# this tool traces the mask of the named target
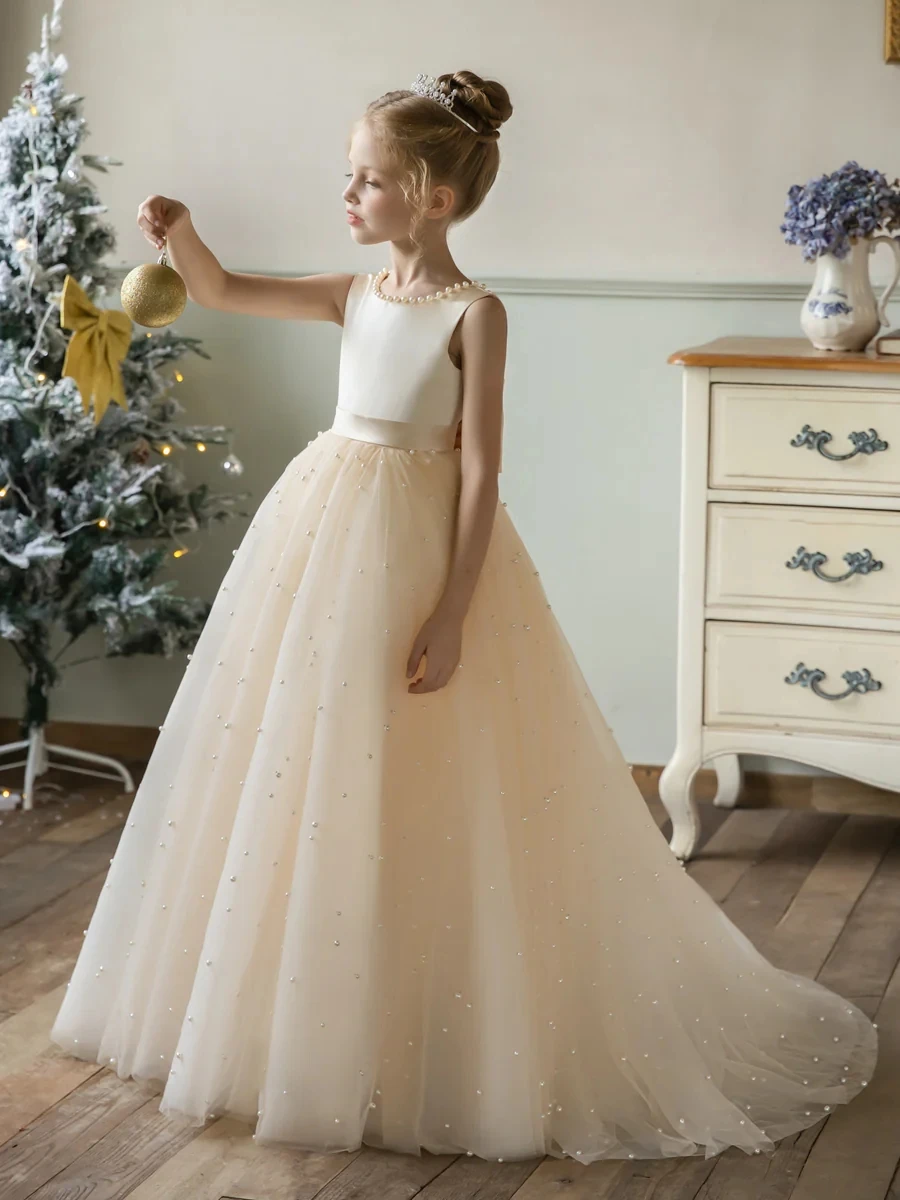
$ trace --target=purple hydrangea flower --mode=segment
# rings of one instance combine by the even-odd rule
[[[801,246],[804,259],[809,261],[827,252],[842,259],[850,252],[853,241],[881,231],[892,231],[900,227],[900,179],[889,183],[881,172],[865,170],[857,162],[850,160],[832,174],[809,180],[805,185],[793,185],[789,190],[784,222],[780,227],[786,242]]]

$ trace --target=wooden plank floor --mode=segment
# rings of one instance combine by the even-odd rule
[[[158,1087],[120,1079],[109,1069],[69,1058],[47,1038],[131,802],[110,784],[76,785],[48,774],[56,789],[30,813],[0,811],[0,1200],[307,1200],[612,1200],[900,1200],[900,816],[768,808],[723,810],[701,803],[703,839],[687,871],[776,965],[815,978],[854,1001],[879,1023],[880,1057],[873,1081],[854,1101],[799,1135],[781,1140],[772,1159],[732,1149],[712,1158],[579,1163],[554,1159],[499,1163],[463,1156],[405,1156],[369,1149],[327,1156],[255,1146],[249,1126],[223,1118],[202,1129],[179,1130],[158,1112]],[[667,837],[671,826],[657,798],[646,803]]]

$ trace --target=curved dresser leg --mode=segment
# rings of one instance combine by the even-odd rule
[[[699,813],[694,794],[693,783],[701,764],[698,759],[677,751],[664,769],[659,779],[659,790],[660,798],[672,821],[672,835],[669,843],[674,855],[685,862],[691,857],[700,833]]]
[[[717,776],[717,791],[713,802],[716,806],[730,808],[735,807],[741,791],[743,782],[743,771],[740,756],[736,754],[729,754],[715,758],[713,763]]]

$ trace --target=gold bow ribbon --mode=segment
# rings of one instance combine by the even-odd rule
[[[127,354],[130,346],[133,326],[130,318],[122,311],[97,308],[72,276],[67,275],[64,282],[60,308],[60,325],[74,331],[67,347],[62,374],[76,379],[86,414],[93,404],[96,424],[101,421],[111,399],[127,410],[120,364]]]

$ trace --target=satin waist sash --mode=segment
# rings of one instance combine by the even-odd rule
[[[361,415],[337,406],[331,431],[343,436],[373,443],[413,450],[453,450],[456,440],[457,426],[428,426]]]

